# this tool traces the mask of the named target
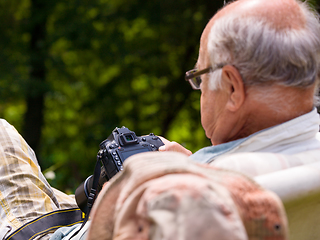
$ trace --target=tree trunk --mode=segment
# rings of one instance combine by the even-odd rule
[[[40,0],[31,0],[31,7],[30,26],[29,31],[31,36],[30,45],[30,76],[26,91],[26,102],[27,107],[24,119],[23,135],[27,142],[34,150],[37,153],[39,149],[39,145],[41,137],[41,132],[43,121],[44,100],[46,89],[45,87],[46,71],[45,63],[47,55],[46,38],[46,24],[47,20],[46,1]]]

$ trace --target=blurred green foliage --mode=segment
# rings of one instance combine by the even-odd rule
[[[184,73],[193,68],[196,61],[201,33],[206,24],[216,11],[223,6],[224,0],[155,0],[151,1],[137,0],[0,0],[0,117],[4,118],[12,124],[28,139],[26,127],[33,132],[41,129],[41,136],[34,147],[42,168],[45,172],[55,171],[55,178],[49,181],[53,186],[65,191],[72,192],[88,176],[92,174],[99,145],[111,132],[116,127],[126,126],[140,136],[152,132],[178,142],[194,152],[202,147],[210,145],[210,141],[206,138],[200,122],[200,92],[194,91],[184,80]],[[39,105],[41,116],[30,125],[25,125],[27,112],[31,116],[35,115],[29,107],[30,97],[43,97],[44,103]]]
[[[72,192],[93,170],[99,143],[107,137],[115,127],[125,126],[142,136],[151,132],[181,143],[193,151],[210,144],[200,124],[199,92],[194,92],[184,80],[185,71],[192,69],[196,61],[201,31],[218,8],[222,7],[224,1],[192,0],[156,0],[152,1],[134,0],[49,0],[45,1],[33,0],[0,0],[0,30],[2,34],[0,42],[0,117],[4,118],[16,127],[24,137],[25,116],[28,110],[28,97],[43,96],[43,123],[35,121],[29,128],[34,132],[41,127],[41,137],[38,146],[34,147],[42,168],[46,172],[55,171],[55,178],[49,183],[62,190]],[[39,75],[31,74],[39,70],[44,71]]]

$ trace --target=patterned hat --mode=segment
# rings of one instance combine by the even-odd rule
[[[87,236],[87,240],[100,239],[125,240],[129,239],[172,240],[182,239],[187,240],[201,239],[236,240],[281,240],[288,239],[287,230],[288,226],[284,208],[279,198],[273,193],[262,188],[251,179],[239,173],[231,171],[214,168],[207,165],[195,163],[182,154],[173,152],[148,152],[135,155],[126,160],[124,170],[113,178],[101,191],[94,205],[91,216],[91,225]]]

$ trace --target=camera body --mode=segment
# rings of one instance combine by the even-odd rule
[[[99,146],[100,148],[97,155],[97,161],[101,161],[102,164],[96,196],[102,188],[103,184],[108,181],[117,173],[123,170],[123,162],[129,157],[135,154],[144,152],[153,151],[157,151],[160,146],[164,145],[160,138],[152,133],[145,136],[137,137],[135,133],[127,128],[124,127],[120,128],[115,128],[106,140],[102,141]],[[90,175],[76,190],[75,195],[76,201],[79,207],[83,212],[87,213],[87,201],[89,197],[93,182],[93,175]]]
[[[164,145],[158,136],[156,136],[152,133],[146,136],[137,137],[136,134],[125,127],[120,128],[115,128],[110,136],[100,144],[100,149],[98,153],[98,157],[102,162],[104,167],[105,173],[105,177],[107,181],[111,179],[115,174],[123,169],[122,165],[125,159],[132,155],[143,152],[153,151],[157,151],[160,146]]]

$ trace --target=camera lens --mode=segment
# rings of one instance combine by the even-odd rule
[[[82,211],[86,213],[87,211],[87,202],[90,191],[92,186],[93,180],[93,176],[91,175],[76,189],[75,193],[75,197],[77,204]]]

